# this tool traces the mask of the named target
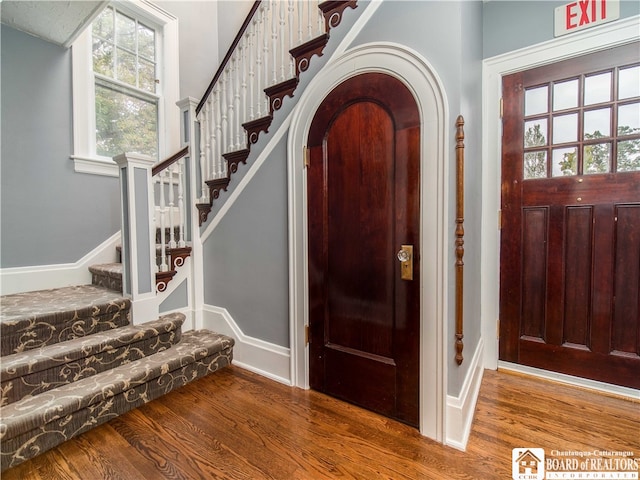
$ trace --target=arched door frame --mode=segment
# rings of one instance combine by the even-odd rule
[[[291,380],[293,385],[309,389],[309,369],[308,348],[305,343],[305,327],[308,323],[308,315],[307,188],[304,170],[304,151],[311,122],[322,100],[338,85],[352,76],[370,72],[385,73],[402,81],[413,94],[420,112],[421,124],[421,180],[421,210],[420,229],[422,258],[421,277],[420,341],[420,431],[423,435],[444,442],[446,393],[447,279],[447,254],[448,236],[446,225],[448,210],[447,191],[448,126],[449,119],[448,104],[442,83],[430,64],[416,52],[406,47],[390,43],[374,43],[355,47],[329,63],[313,78],[301,97],[292,115],[287,148],[288,165],[289,283],[291,366]]]

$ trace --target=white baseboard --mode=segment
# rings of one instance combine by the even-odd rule
[[[475,353],[471,360],[467,375],[464,382],[459,396],[457,397],[447,395],[446,418],[446,435],[445,444],[463,451],[465,451],[471,429],[477,400],[483,374],[483,366],[482,362],[484,345],[482,337],[478,343]]]
[[[2,295],[76,285],[91,284],[91,273],[87,270],[91,264],[111,263],[116,261],[116,246],[120,239],[119,231],[75,263],[8,268],[0,269],[0,294]]]
[[[291,386],[290,361],[290,349],[245,335],[238,326],[225,308],[208,305],[203,306],[203,328],[230,336],[235,340],[233,364],[284,384]]]
[[[578,387],[598,391],[610,395],[626,397],[630,398],[635,401],[640,400],[640,390],[578,377],[522,365],[502,361],[498,361],[498,370],[507,371],[529,375],[544,379],[566,384]]]

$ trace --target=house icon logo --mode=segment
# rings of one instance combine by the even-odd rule
[[[512,476],[513,480],[544,480],[545,475],[544,468],[545,456],[544,449],[540,448],[514,448],[512,451]]]

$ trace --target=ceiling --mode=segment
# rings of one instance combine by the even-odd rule
[[[107,0],[93,1],[37,1],[21,0],[5,1],[0,2],[0,17],[3,24],[61,46],[68,47],[84,29],[100,12],[108,2]]]

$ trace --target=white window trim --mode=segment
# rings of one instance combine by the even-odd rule
[[[175,16],[146,0],[139,0],[131,2],[111,2],[115,7],[132,12],[135,16],[148,22],[157,28],[161,34],[157,67],[159,74],[161,93],[161,100],[158,105],[158,151],[160,160],[167,157],[172,152],[177,151],[180,145],[179,124],[180,114],[176,103],[179,99],[179,52],[178,21]],[[116,163],[111,159],[96,154],[95,135],[95,93],[92,66],[91,29],[87,28],[72,45],[73,110],[73,126],[74,152],[71,158],[74,162],[75,172],[118,177],[119,173]]]

